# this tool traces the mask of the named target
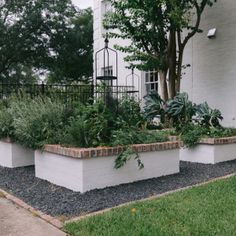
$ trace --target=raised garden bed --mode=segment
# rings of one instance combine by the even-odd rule
[[[10,140],[6,139],[0,141],[0,165],[4,167],[12,168],[19,167],[34,165],[34,151],[30,149],[25,148],[19,144],[13,143]]]
[[[36,177],[47,180],[53,183],[75,191],[84,192],[94,189],[104,188],[109,186],[113,186],[125,183],[173,174],[179,172],[179,142],[166,142],[162,143],[133,145],[133,147],[139,154],[144,166],[140,171],[137,166],[136,160],[132,159],[119,169],[114,169],[114,162],[118,154],[122,152],[123,148],[121,147],[106,147],[90,148],[86,149],[82,148],[67,148],[56,145],[46,145],[44,151],[36,151],[35,156],[35,169]]]
[[[191,148],[182,148],[180,151],[180,160],[184,161],[201,163],[206,164],[214,164],[227,161],[234,160],[236,159],[236,136],[232,137],[216,138],[211,138],[201,139],[201,140],[195,147]]]

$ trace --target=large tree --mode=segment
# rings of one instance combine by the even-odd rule
[[[173,98],[180,89],[180,83],[182,74],[183,62],[183,56],[184,50],[188,42],[196,33],[201,32],[200,25],[202,15],[207,6],[211,6],[217,0],[131,0],[109,0],[113,6],[113,10],[107,14],[104,23],[105,28],[109,30],[109,37],[126,39],[130,39],[131,42],[129,46],[116,45],[116,48],[128,54],[125,61],[129,62],[132,67],[136,67],[142,70],[155,70],[159,72],[161,89],[161,96],[165,101],[170,98]]]
[[[0,3],[0,81],[21,82],[31,82],[26,78],[31,78],[30,73],[33,77],[36,71],[47,71],[54,79],[59,78],[55,81],[77,80],[83,77],[87,77],[92,74],[92,14],[91,10],[82,11],[74,7],[70,0],[13,0]],[[22,70],[27,70],[27,74]]]
[[[54,59],[49,69],[50,70],[49,79],[50,82],[67,82],[82,81],[86,80],[92,76],[93,72],[93,19],[92,10],[90,8],[83,10],[78,10],[74,17],[71,20],[71,27],[66,34],[63,32],[52,39],[52,47],[56,54]]]

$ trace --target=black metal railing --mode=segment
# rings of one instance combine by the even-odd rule
[[[106,87],[97,85],[89,84],[66,85],[64,84],[43,84],[45,83],[37,84],[22,84],[4,83],[0,83],[0,99],[3,99],[13,95],[19,96],[23,94],[26,94],[32,98],[40,95],[47,96],[53,98],[57,98],[68,104],[72,104],[74,102],[80,102],[85,103],[92,102],[96,98],[105,98],[110,97],[118,99],[125,95],[130,96],[134,96],[139,92],[134,90],[134,86],[116,86]]]

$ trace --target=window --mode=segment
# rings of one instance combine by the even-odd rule
[[[148,93],[153,90],[158,91],[158,72],[152,71],[150,72],[145,72],[145,81],[146,93]]]

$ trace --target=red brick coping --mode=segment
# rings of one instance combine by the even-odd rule
[[[117,156],[118,155],[124,150],[124,147],[120,146],[116,147],[108,147],[86,148],[71,148],[63,147],[59,145],[45,145],[44,150],[44,151],[57,154],[75,158],[80,159],[92,158],[97,157]],[[147,152],[160,151],[176,149],[180,148],[180,142],[176,141],[174,142],[153,143],[151,144],[138,144],[132,145],[135,151],[140,152]]]
[[[204,138],[199,141],[199,144],[217,145],[230,144],[236,143],[236,136],[232,136],[234,137],[230,137],[214,138]]]

